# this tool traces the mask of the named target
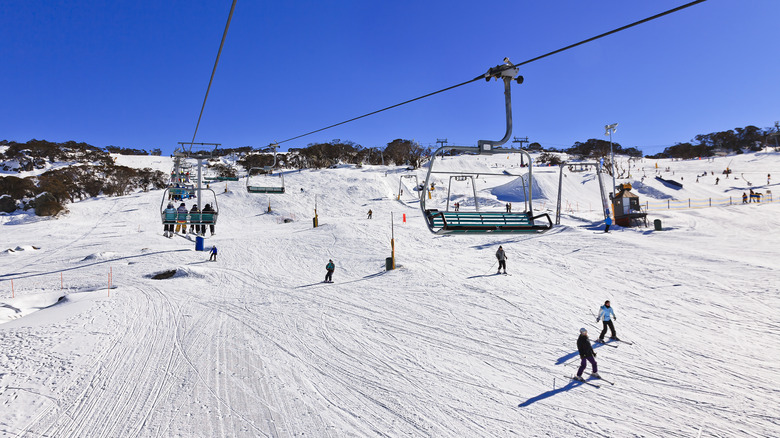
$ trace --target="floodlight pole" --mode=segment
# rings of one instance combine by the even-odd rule
[[[615,207],[615,202],[614,200],[616,195],[615,186],[616,188],[615,171],[615,164],[613,146],[612,139],[612,135],[616,130],[618,123],[613,123],[613,124],[605,126],[605,135],[609,135],[610,139],[610,148],[611,164],[613,184],[611,193],[612,193],[611,201],[612,209],[613,216],[616,216]]]
[[[613,182],[612,189],[613,199],[616,194],[615,189],[616,185],[615,176],[615,168],[614,153],[613,148],[612,135],[616,130],[618,123],[613,124],[605,126],[606,131],[605,135],[609,135],[610,139],[610,150],[611,162],[612,176]]]

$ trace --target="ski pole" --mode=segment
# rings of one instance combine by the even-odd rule
[[[490,272],[492,272],[493,267],[496,265],[497,261],[495,262],[491,265],[491,269],[490,267],[488,274]]]

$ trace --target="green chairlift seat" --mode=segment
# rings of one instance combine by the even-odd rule
[[[532,174],[533,164],[530,155],[522,149],[504,149],[499,147],[508,141],[511,136],[512,128],[511,101],[510,83],[514,80],[519,84],[523,81],[521,76],[514,77],[518,74],[518,68],[506,59],[505,64],[491,68],[483,75],[486,80],[493,78],[503,80],[505,92],[506,130],[504,137],[499,141],[479,140],[477,146],[447,146],[443,145],[432,154],[426,178],[423,186],[426,191],[430,186],[432,173],[457,174],[450,177],[450,185],[453,177],[457,180],[465,180],[470,177],[474,191],[474,204],[476,211],[449,211],[450,192],[448,187],[447,198],[447,210],[443,211],[426,207],[426,195],[422,194],[420,204],[421,209],[429,230],[436,234],[482,234],[497,233],[501,234],[542,233],[553,228],[552,221],[547,213],[534,215],[532,199]],[[523,179],[525,195],[525,211],[516,213],[502,211],[492,212],[480,212],[473,180],[475,173],[463,172],[433,172],[437,154],[447,150],[480,155],[490,155],[504,153],[524,153],[528,159],[528,168],[527,187]],[[504,172],[506,176],[523,177]]]

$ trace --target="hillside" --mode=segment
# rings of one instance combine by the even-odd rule
[[[778,286],[780,202],[740,204],[743,190],[772,191],[776,183],[765,184],[767,172],[780,178],[780,153],[763,152],[705,160],[641,160],[630,181],[643,202],[733,197],[738,205],[695,209],[649,209],[650,228],[620,228],[604,235],[598,187],[594,172],[565,172],[561,225],[542,235],[435,236],[427,230],[408,178],[401,202],[396,199],[402,168],[373,166],[285,172],[285,195],[247,194],[244,181],[213,184],[220,215],[214,236],[206,236],[206,247],[218,246],[218,262],[208,262],[208,252],[196,252],[192,235],[163,238],[160,218],[162,190],[69,203],[69,213],[57,219],[43,219],[24,212],[1,216],[0,291],[0,432],[10,436],[593,436],[653,436],[676,437],[775,436],[780,427],[778,346],[780,341]],[[617,334],[634,345],[597,346],[599,373],[615,385],[602,381],[600,389],[567,380],[577,369],[576,339],[581,326],[598,336],[594,314],[607,298],[615,308]],[[524,203],[516,177],[481,176],[476,181],[483,208]],[[498,156],[445,158],[440,169],[490,173],[523,173],[517,157]],[[555,215],[559,168],[534,167],[534,210]],[[170,172],[170,158],[118,156],[116,164]],[[498,245],[507,250],[509,276],[493,276]],[[448,179],[439,177],[430,204],[444,205]],[[385,258],[390,256],[391,212],[398,269],[385,272]],[[328,258],[336,262],[335,284],[321,284]],[[664,177],[683,182],[678,191],[654,179],[656,162]],[[471,188],[461,181],[456,199],[469,210]],[[153,280],[150,276],[173,268],[178,272],[168,280]],[[662,220],[664,231],[654,231],[654,219]],[[311,227],[316,205],[320,228]],[[734,171],[727,180],[722,172],[727,166]],[[414,172],[422,183],[425,168]]]

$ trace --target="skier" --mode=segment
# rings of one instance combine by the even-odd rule
[[[619,341],[616,335],[615,329],[612,321],[616,321],[616,316],[613,309],[611,308],[609,299],[604,304],[600,309],[599,313],[596,319],[596,323],[603,319],[603,329],[599,337],[598,341],[604,344],[604,336],[607,331],[608,326],[611,333],[610,339]]]
[[[197,204],[193,204],[193,205],[190,211],[190,233],[193,233],[199,236],[201,227],[200,222],[200,211],[198,208]]]
[[[606,218],[605,219],[605,231],[603,232],[608,233],[609,231],[609,229],[612,224],[612,219],[610,214],[607,214]]]
[[[210,256],[209,261],[216,261],[217,252],[218,252],[216,245],[213,245],[210,252]]]
[[[501,245],[499,248],[496,253],[496,256],[498,260],[498,272],[496,273],[500,274],[503,266],[504,272],[502,273],[506,274],[506,261],[507,257]]]
[[[580,328],[580,335],[577,341],[578,352],[579,352],[581,359],[581,363],[576,375],[575,380],[583,381],[585,380],[582,376],[588,362],[590,362],[592,369],[591,377],[599,379],[600,377],[597,371],[597,363],[595,359],[596,355],[588,338],[587,328]]]
[[[177,209],[177,221],[175,231],[177,233],[179,232],[181,227],[183,233],[186,234],[187,225],[186,221],[187,211],[186,206],[183,201]]]
[[[367,215],[367,219],[372,219],[372,213],[373,213],[371,209],[370,208]]]
[[[743,191],[742,199],[742,203],[744,204],[748,203],[748,197],[746,193],[744,192]]]
[[[214,209],[212,208],[210,204],[206,204],[203,209],[203,213],[206,214],[210,214],[215,213]],[[210,222],[209,226],[211,235],[213,236],[215,231],[214,232],[215,228],[213,216],[209,215],[210,219],[208,222]],[[201,236],[205,236],[206,229],[206,225],[202,225],[201,232]]]
[[[335,265],[331,258],[326,266],[326,268],[327,272],[325,277],[325,281],[324,282],[330,283],[334,282],[332,280],[332,276],[335,269]]]
[[[174,208],[172,203],[169,203],[164,211],[164,236],[169,238],[173,236],[174,230],[174,226],[176,219],[176,209]]]

